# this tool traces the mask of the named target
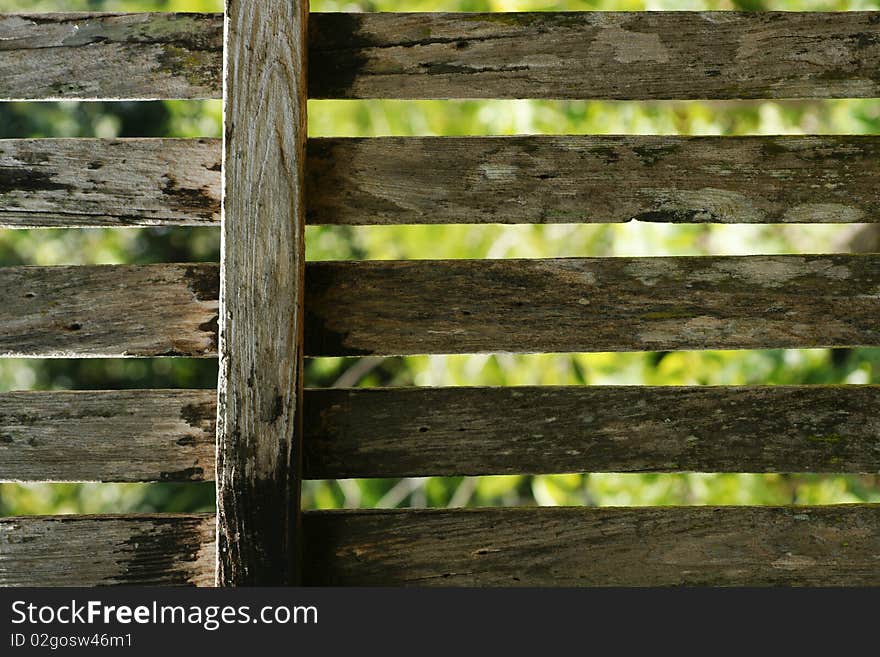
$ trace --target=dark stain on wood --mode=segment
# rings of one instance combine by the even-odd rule
[[[188,284],[196,299],[200,301],[211,301],[219,299],[219,288],[220,284],[219,275],[219,266],[212,263],[202,263],[202,264],[186,267],[184,271],[184,276]],[[212,320],[216,328],[216,317]]]
[[[36,170],[17,167],[1,166],[0,171],[0,194],[12,192],[36,192],[66,190],[68,186],[57,182],[50,174]]]
[[[310,93],[314,93],[314,89],[320,85],[320,92],[328,97],[344,98],[351,95],[353,83],[367,63],[367,57],[358,49],[371,47],[369,39],[360,32],[361,16],[354,13],[334,13],[325,15],[316,20],[317,14],[311,14],[308,29],[310,55],[308,59],[308,78],[310,82]],[[322,44],[317,51],[313,44]]]

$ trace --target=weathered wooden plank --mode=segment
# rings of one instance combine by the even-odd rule
[[[729,137],[622,136],[524,136],[514,137],[339,138],[310,140],[307,174],[308,220],[320,224],[548,223],[651,221],[739,223],[837,223],[877,221],[880,216],[880,194],[875,183],[880,172],[880,138],[859,136]]]
[[[53,516],[0,518],[0,586],[74,586],[137,585],[211,586],[214,578],[215,530],[213,514],[164,515]]]
[[[697,386],[693,387],[599,386],[464,388],[307,389],[305,399],[305,474],[306,478],[399,477],[582,472],[811,472],[874,473],[880,470],[880,424],[873,411],[880,402],[880,386]]]
[[[880,549],[880,517],[876,504],[808,507],[699,507],[488,509],[310,512],[304,515],[306,585],[605,586],[732,585],[868,586],[880,583],[876,562]],[[212,514],[191,515],[18,517],[0,519],[0,586],[209,585],[213,582],[214,527]]]
[[[876,321],[880,307],[880,257],[871,255],[805,256],[778,256],[614,258],[579,258],[515,260],[312,262],[307,269],[305,351],[310,356],[502,352],[551,352],[840,347],[880,345],[880,329]]]
[[[304,264],[304,176],[306,137],[306,64],[308,8],[307,0],[279,3],[274,0],[227,0],[225,107],[224,200],[221,299],[220,366],[218,397],[218,586],[296,584],[300,565],[298,556],[302,407],[302,315]]]
[[[304,514],[307,585],[377,586],[610,586],[744,585],[864,586],[880,584],[880,510],[875,504],[807,507],[707,507],[484,509],[325,512]]]
[[[216,398],[216,390],[108,390],[98,391],[9,392],[0,394],[0,481],[194,481],[214,479]]]
[[[535,352],[865,346],[876,346],[880,338],[874,319],[879,304],[880,258],[873,255],[773,256],[457,261],[310,262],[306,283],[305,350],[309,356],[507,351]],[[217,307],[217,266],[212,264],[165,264],[138,266],[15,267],[0,269],[0,356],[69,357],[140,356],[211,356],[216,354]],[[258,295],[268,313],[283,314],[281,299],[290,299],[293,283],[257,276],[250,281],[275,285],[274,292]],[[291,252],[270,242],[271,235],[255,251],[274,261]],[[292,345],[278,345],[279,363],[283,354],[296,353]],[[248,305],[243,316],[264,316]],[[275,334],[258,335],[260,343]]]
[[[218,139],[23,139],[19,140],[0,140],[0,226],[23,228],[36,227],[216,224],[219,220],[221,188],[221,146]]]
[[[536,13],[445,14],[393,13],[313,13],[310,18],[310,96],[320,98],[450,98],[606,98],[610,99],[713,98],[877,97],[880,83],[874,64],[880,52],[877,12],[814,13],[810,12],[544,12]],[[220,14],[67,14],[13,14],[0,17],[0,99],[218,98],[221,94],[223,20]]]
[[[871,221],[880,215],[880,198],[873,183],[880,171],[880,139],[868,136],[706,137],[529,136],[525,137],[318,139],[309,140],[306,177],[309,224],[334,224],[586,222],[643,221],[749,223],[844,222]],[[44,140],[0,140],[0,225],[15,227],[215,224],[219,220],[221,147],[219,140],[145,139],[104,140],[82,139],[48,139]]]
[[[216,264],[157,264],[153,265],[129,265],[18,267],[0,268],[0,356],[35,357],[77,357],[180,356],[203,357],[216,355],[218,308],[218,268]]]
[[[880,428],[870,412],[880,397],[878,386],[657,387],[545,386],[502,388],[308,389],[304,391],[304,479],[584,472],[875,472],[880,470]],[[214,390],[123,390],[119,391],[22,392],[0,393],[0,481],[191,481],[214,480],[216,396]]]
[[[310,94],[317,98],[541,98],[674,99],[873,97],[880,95],[880,82],[876,62],[880,56],[880,18],[876,12],[817,13],[799,12],[541,12],[537,13],[439,14],[315,14],[310,25]]]
[[[0,15],[0,100],[101,99],[182,99],[219,98],[221,89],[223,18],[220,14],[179,13],[42,13]]]

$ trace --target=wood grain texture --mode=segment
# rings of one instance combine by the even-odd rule
[[[100,391],[0,392],[0,481],[95,481],[118,482],[156,481],[197,481],[214,479],[216,390],[107,390]]]
[[[775,223],[839,223],[880,221],[880,194],[875,183],[880,172],[880,139],[860,136],[826,137],[525,136],[521,137],[330,138],[312,139],[308,145],[307,191],[309,223],[322,224],[559,223],[647,221],[656,222]]]
[[[166,515],[95,516],[53,516],[0,518],[0,586],[80,586],[84,587],[116,585],[210,586],[213,582],[215,550],[214,514]]]
[[[485,509],[315,512],[304,515],[307,585],[371,586],[676,586],[680,585],[767,586],[875,586],[880,584],[880,510],[875,504],[807,507],[705,507]]]
[[[876,321],[880,307],[880,257],[872,255],[797,256],[686,257],[496,260],[312,262],[307,269],[305,350],[308,356],[429,354],[434,353],[619,351],[713,349],[806,348],[880,345],[880,329]]]
[[[221,187],[221,145],[218,139],[23,139],[19,140],[0,140],[0,226],[20,228],[41,227],[215,224],[219,222]]]
[[[303,181],[306,139],[306,66],[308,3],[304,0],[281,3],[271,0],[228,0],[225,97],[225,174],[221,298],[220,369],[218,392],[218,496],[219,556],[218,586],[289,585],[298,582],[299,501],[301,450],[302,380],[302,320],[305,210]]]
[[[796,12],[541,12],[537,13],[439,14],[316,14],[310,24],[310,94],[317,98],[500,98],[703,99],[845,97],[875,97],[880,95],[880,76],[876,65],[880,52],[880,16],[875,12],[818,13]]]
[[[128,265],[17,267],[0,268],[0,357],[125,357],[180,356],[203,357],[216,355],[218,308],[218,269],[216,264],[159,264],[155,265]]]
[[[880,386],[841,386],[657,387],[637,386],[553,386],[485,388],[319,389],[305,391],[305,474],[306,478],[401,477],[592,472],[840,472],[875,473],[880,471],[880,425],[873,411],[880,401]]]
[[[220,14],[177,13],[143,13],[127,14],[95,13],[0,14],[0,100],[101,99],[193,99],[220,97],[223,37],[223,20]]]

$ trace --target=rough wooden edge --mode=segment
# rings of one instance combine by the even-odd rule
[[[880,586],[877,556],[880,552],[880,506],[869,504],[852,505],[775,507],[506,508],[307,512],[304,517],[307,585],[337,586]]]
[[[61,391],[28,391],[0,393],[0,481],[36,482],[94,481],[113,482],[188,481],[213,480],[215,463],[216,390],[168,390],[141,390]]]
[[[218,570],[217,585],[290,585],[298,582],[300,565],[298,556],[302,418],[302,314],[304,267],[304,177],[306,133],[306,72],[308,4],[305,0],[283,3],[272,0],[227,0],[224,94],[224,203],[221,280],[220,374],[218,388]]]
[[[88,587],[114,585],[139,586],[212,586],[215,557],[214,514],[189,514],[78,515],[72,516],[25,516],[0,518],[0,586],[75,586]]]

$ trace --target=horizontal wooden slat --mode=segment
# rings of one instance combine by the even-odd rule
[[[877,472],[880,468],[880,428],[872,412],[880,398],[880,386],[658,387],[636,386],[362,389],[306,389],[304,475],[308,479],[584,472]],[[18,392],[0,394],[0,481],[205,481],[214,480],[216,395],[214,390],[124,390],[120,391]]]
[[[863,136],[733,137],[570,136],[552,137],[519,137],[315,139],[309,140],[308,177],[308,221],[316,224],[492,223],[660,221],[742,223],[874,222],[880,215],[880,195],[874,182],[880,173],[880,138]],[[0,225],[16,227],[71,226],[176,225],[214,224],[219,221],[220,187],[220,141],[211,139],[47,139],[43,140],[0,140]]]
[[[871,255],[799,256],[688,257],[495,260],[313,262],[306,268],[305,351],[307,356],[384,355],[491,352],[555,352],[880,346],[880,328],[876,320],[880,311],[880,257]]]
[[[0,268],[0,356],[41,357],[215,356],[218,309],[218,266],[214,264],[158,264],[154,265],[130,265],[23,267]]]
[[[880,509],[876,504],[808,507],[705,507],[486,509],[402,511],[359,511],[308,513],[304,515],[306,583],[315,585],[374,586],[587,586],[762,585],[863,586],[880,584]]]
[[[599,98],[603,99],[871,97],[880,96],[880,82],[874,65],[880,53],[877,12],[808,13],[804,12],[544,12],[536,13],[444,14],[440,13],[310,14],[310,96],[317,98]],[[86,99],[221,98],[222,90],[222,14],[13,14],[0,16],[0,99]]]
[[[0,226],[24,228],[31,227],[160,225],[187,225],[219,223],[221,175],[220,140],[206,139],[25,139],[20,140],[0,140]]]
[[[104,14],[89,13],[0,14],[0,100],[98,99],[167,99],[220,98],[222,90],[223,17],[219,14],[177,13]]]
[[[310,94],[318,98],[531,98],[688,99],[846,97],[877,97],[880,92],[876,63],[880,54],[880,18],[877,13],[685,12],[542,12],[538,13],[442,14],[316,14],[311,16]]]
[[[874,321],[880,305],[880,257],[869,255],[839,256],[778,256],[560,259],[544,260],[315,262],[307,264],[305,349],[308,356],[386,354],[497,352],[540,352],[865,346],[880,345],[880,331]],[[0,355],[57,357],[148,356],[212,356],[216,354],[217,268],[215,264],[136,265],[0,268]]]
[[[743,585],[874,586],[880,584],[880,511],[875,504],[808,507],[703,507],[487,509],[313,512],[304,513],[304,574],[308,585],[586,586]],[[0,586],[186,585],[212,585],[214,574],[214,515],[12,517],[0,519]]]
[[[314,139],[309,141],[308,182],[309,222],[332,224],[551,223],[648,221],[742,223],[870,222],[880,220],[880,193],[876,184],[880,171],[880,140],[876,137],[805,137],[525,136],[517,137]]]
[[[215,527],[213,514],[168,515],[93,516],[57,516],[0,518],[0,586],[76,586],[137,585],[209,586],[214,583]]]
[[[529,473],[690,471],[707,472],[880,472],[880,424],[874,412],[880,402],[880,386],[849,386],[674,387],[604,386],[307,390],[305,400],[305,474],[309,478],[444,476]]]
[[[108,391],[11,392],[0,394],[0,481],[189,481],[214,480],[216,395],[215,390],[120,390]]]

